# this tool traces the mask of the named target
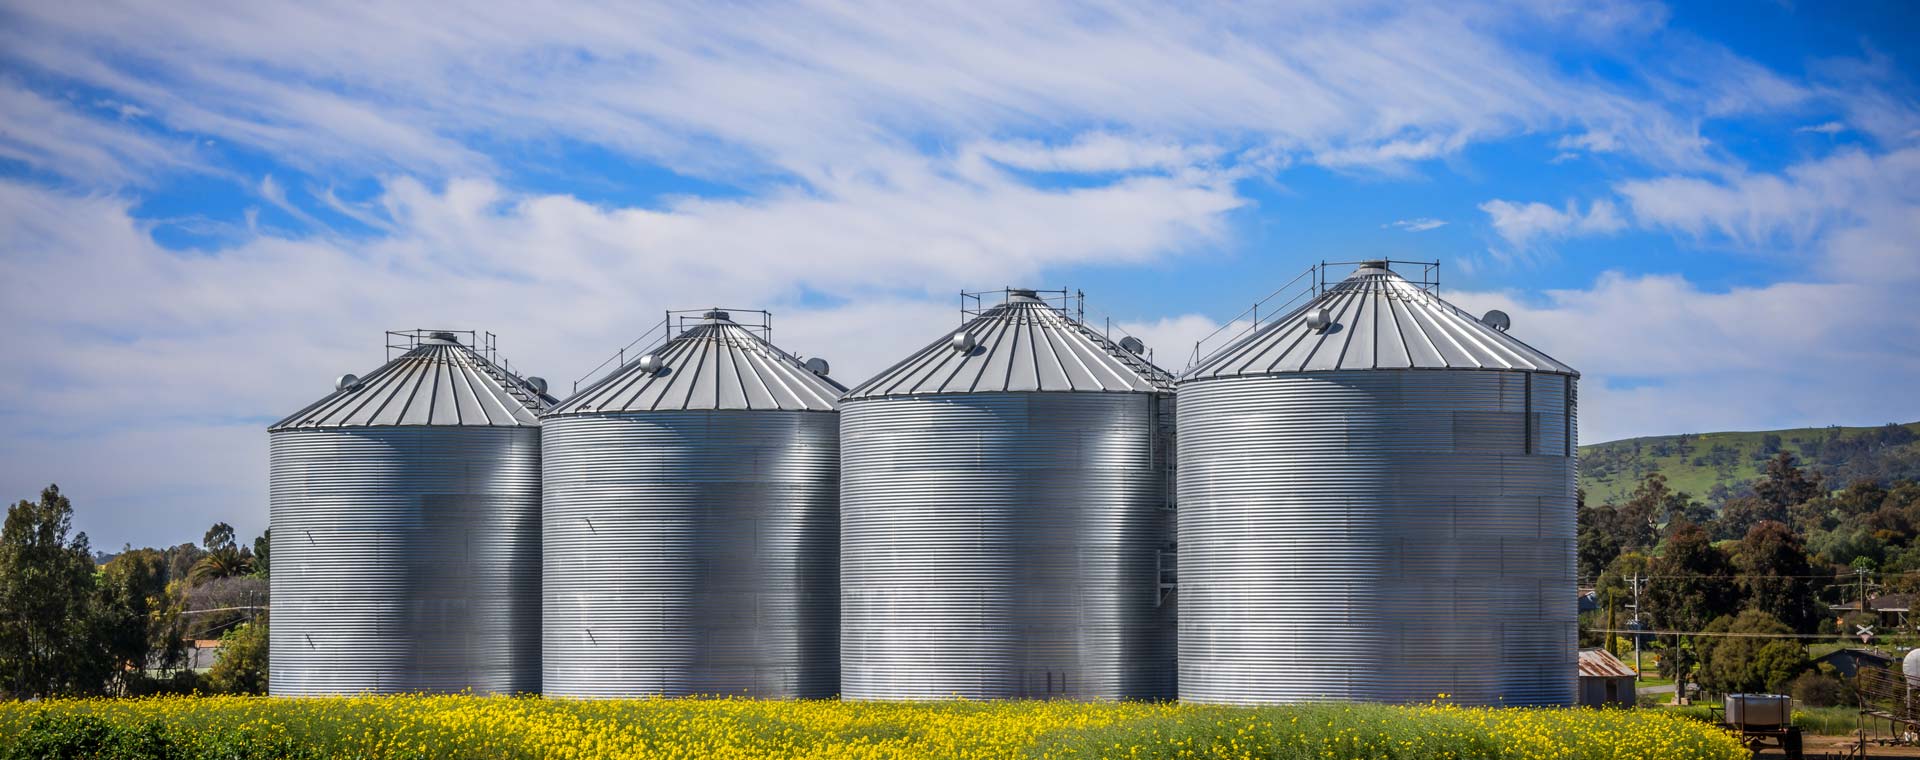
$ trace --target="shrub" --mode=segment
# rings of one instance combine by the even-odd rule
[[[221,637],[222,644],[218,657],[208,676],[209,683],[215,690],[235,694],[265,694],[269,678],[268,643],[269,632],[266,622],[241,624]]]
[[[0,760],[172,760],[182,757],[166,738],[160,723],[151,720],[129,724],[113,724],[93,715],[40,713],[0,756]]]
[[[1837,677],[1817,672],[1808,672],[1791,681],[1790,693],[1797,702],[1807,707],[1828,707],[1846,705],[1852,703],[1852,695],[1845,685]]]

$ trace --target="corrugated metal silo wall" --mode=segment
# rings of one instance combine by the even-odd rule
[[[544,421],[544,684],[547,695],[583,697],[718,695],[821,698],[838,693],[838,425],[835,413],[811,411],[678,410],[618,415],[553,417]]]
[[[1566,376],[1512,372],[1411,370],[1311,373],[1200,381],[1181,386],[1179,416],[1180,581],[1179,684],[1183,701],[1251,704],[1322,699],[1423,703],[1443,694],[1467,704],[1568,705],[1575,698],[1576,648],[1573,400]]]
[[[276,431],[270,435],[270,502],[272,573],[271,695],[296,695],[462,691],[515,693],[539,691],[540,443],[537,427],[393,427]]]
[[[1156,435],[1158,410],[1167,397],[1133,393],[1007,393],[884,398],[846,402],[842,408],[841,596],[842,695],[848,699],[1163,698],[1173,695],[1173,608],[1158,589],[1158,553],[1170,549],[1172,520],[1167,507],[1166,442]]]

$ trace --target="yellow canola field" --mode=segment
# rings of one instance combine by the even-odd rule
[[[92,699],[0,704],[0,744],[42,739],[85,714],[117,729],[144,729],[177,746],[181,757],[543,758],[725,759],[730,758],[1179,758],[1342,760],[1350,758],[1499,758],[1503,760],[1743,760],[1748,756],[1734,737],[1712,726],[1676,716],[1644,711],[1483,709],[1446,706],[1314,705],[1238,708],[1152,703],[991,702],[901,703],[665,699],[602,701],[463,696],[402,696],[341,698],[173,697],[122,700]]]

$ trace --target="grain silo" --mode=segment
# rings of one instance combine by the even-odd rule
[[[270,488],[272,624],[270,694],[288,696],[415,692],[521,693],[539,691],[539,412],[551,402],[539,378],[523,378],[492,360],[491,334],[447,331],[389,332],[389,353],[402,353],[366,377],[342,376],[331,395],[270,427]]]
[[[544,689],[548,696],[587,697],[726,695],[779,698],[832,697],[838,687],[838,397],[845,389],[828,378],[824,360],[801,361],[770,343],[770,319],[764,311],[669,312],[661,344],[555,407],[544,419]]]
[[[1508,335],[1506,315],[1494,311],[1479,320],[1437,297],[1437,283],[1405,280],[1384,261],[1367,261],[1342,282],[1315,285],[1310,301],[1204,359],[1183,375],[1179,386],[1180,696],[1185,702],[1256,703],[1326,700],[1425,702],[1437,699],[1476,705],[1566,705],[1574,700],[1577,651],[1574,565],[1575,371]]]
[[[1171,559],[1171,377],[1137,354],[1143,347],[1131,338],[1117,344],[1030,290],[1007,290],[1002,304],[967,311],[964,325],[848,393],[842,401],[841,562],[841,690],[847,699],[1164,698],[1173,694],[1173,609],[1160,578]]]

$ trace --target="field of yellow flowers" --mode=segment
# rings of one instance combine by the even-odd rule
[[[1268,758],[1334,760],[1366,758],[1481,758],[1559,760],[1639,759],[1742,760],[1748,755],[1730,735],[1704,723],[1649,711],[1473,709],[1448,706],[1306,705],[1264,708],[1232,708],[1150,703],[1096,704],[1060,702],[844,703],[835,701],[649,700],[583,702],[507,697],[425,696],[294,699],[222,696],[0,703],[0,757],[173,758],[597,758],[700,759],[747,758]]]

